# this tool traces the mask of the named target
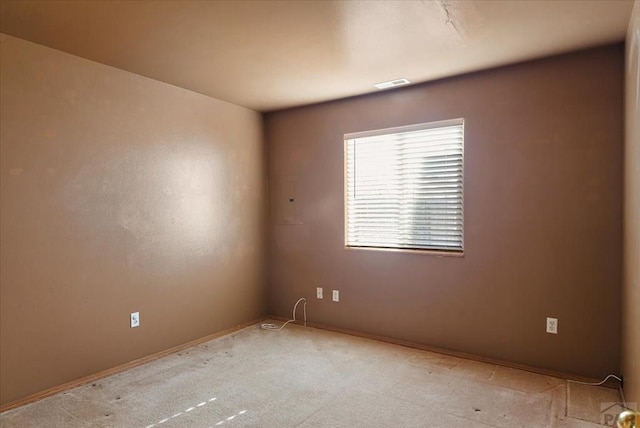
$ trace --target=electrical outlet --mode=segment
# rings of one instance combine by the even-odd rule
[[[339,290],[333,290],[332,295],[332,300],[335,302],[339,302]]]
[[[546,332],[549,333],[554,334],[558,334],[558,319],[556,318],[551,318],[547,317],[546,322]]]
[[[321,287],[317,287],[317,299],[323,299],[323,288]]]
[[[139,312],[134,312],[130,314],[130,324],[131,328],[139,327],[140,325],[140,317]]]

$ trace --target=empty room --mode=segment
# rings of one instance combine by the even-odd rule
[[[554,427],[563,428],[640,428],[640,0],[523,0],[181,1],[1,0],[0,5],[0,427]]]

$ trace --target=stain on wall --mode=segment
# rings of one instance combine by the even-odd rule
[[[261,115],[253,111],[2,34],[1,39],[1,247],[0,356],[1,400],[3,404],[40,391],[260,317],[265,311],[265,163]],[[129,329],[129,313],[140,311],[141,327]]]
[[[596,377],[620,372],[620,292],[621,288],[623,99],[624,47],[615,45],[520,64],[381,93],[270,113],[265,118],[270,173],[269,310],[276,315],[287,316],[298,297],[308,297],[308,319],[319,323],[567,373]],[[427,254],[344,249],[343,135],[347,133],[449,119],[465,118],[465,257],[441,257]],[[297,224],[278,223],[275,182],[284,175],[295,181],[301,218]],[[315,299],[315,287],[340,290],[340,303]],[[559,335],[545,333],[546,316],[559,318]]]

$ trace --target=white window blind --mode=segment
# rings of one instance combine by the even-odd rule
[[[352,247],[419,249],[463,252],[463,119],[453,120],[345,135],[346,177],[346,245]]]

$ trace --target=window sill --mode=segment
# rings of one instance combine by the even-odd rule
[[[344,246],[344,249],[350,251],[355,251],[359,250],[381,252],[407,253],[412,254],[428,255],[440,257],[449,257],[464,258],[464,251],[453,251],[435,250],[413,249],[394,248],[372,247]]]

